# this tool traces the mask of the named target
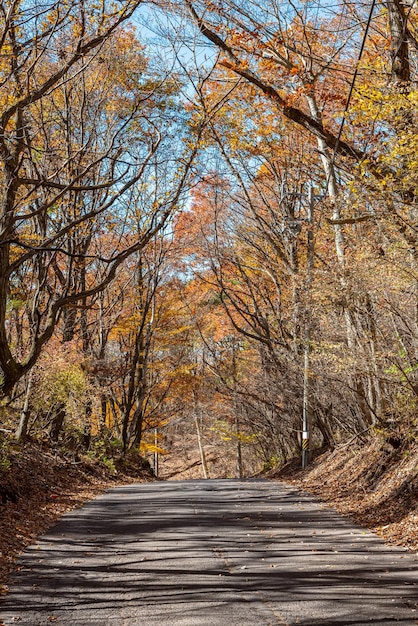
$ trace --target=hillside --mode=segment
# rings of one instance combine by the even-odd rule
[[[278,471],[270,472],[270,476],[292,483],[297,487],[315,495],[338,511],[375,532],[391,544],[403,546],[418,552],[418,445],[396,448],[387,443],[382,443],[376,439],[363,446],[345,444],[334,450],[328,451],[317,457],[306,471],[301,470],[294,462]]]
[[[9,443],[5,452],[4,440],[0,458],[0,591],[4,593],[7,589],[7,580],[17,555],[41,533],[68,511],[81,506],[86,501],[112,487],[122,484],[152,480],[152,474],[147,467],[133,461],[119,465],[86,456],[78,457],[67,450],[47,444],[27,443],[24,447]]]

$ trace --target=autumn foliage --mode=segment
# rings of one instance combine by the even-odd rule
[[[225,457],[224,475],[249,473],[291,458],[301,447],[302,432],[309,428],[310,451],[354,438],[379,437],[399,449],[417,441],[418,360],[417,121],[417,10],[413,4],[288,4],[264,2],[257,6],[227,1],[184,0],[160,5],[172,21],[156,17],[159,46],[141,39],[141,29],[127,22],[141,11],[140,2],[103,2],[47,3],[41,10],[24,2],[7,3],[1,12],[0,101],[0,376],[3,427],[24,437],[72,438],[85,451],[102,442],[125,455],[130,450],[150,456],[169,452],[173,440],[195,441],[205,474],[210,475],[210,449]]]

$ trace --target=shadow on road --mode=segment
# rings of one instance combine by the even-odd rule
[[[236,623],[228,615],[240,617],[236,624],[317,624],[337,626],[345,624],[418,624],[418,593],[415,557],[405,552],[385,548],[380,539],[329,510],[307,496],[266,481],[234,481],[230,480],[157,483],[115,489],[62,519],[39,543],[31,547],[20,561],[20,571],[12,583],[12,591],[3,607],[6,617],[19,616],[23,623],[40,624],[29,620],[55,618],[61,623],[91,624],[105,617],[120,615],[129,623],[153,624],[155,615],[159,614],[162,624],[223,624],[230,626]],[[210,606],[215,621],[204,621],[203,606]],[[258,607],[259,613],[251,615],[251,607]],[[185,610],[191,621],[184,621]],[[223,616],[218,618],[216,605]]]

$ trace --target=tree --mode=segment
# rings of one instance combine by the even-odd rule
[[[297,7],[266,3],[259,7],[238,5],[233,2],[211,4],[186,2],[188,9],[201,34],[219,49],[219,65],[246,81],[250,86],[249,93],[256,87],[286,119],[290,120],[316,138],[325,176],[320,185],[328,191],[330,219],[334,234],[341,298],[346,325],[351,375],[348,385],[356,401],[359,424],[364,426],[385,421],[386,392],[378,345],[378,317],[368,281],[359,280],[358,267],[348,258],[347,251],[355,237],[355,229],[348,230],[345,226],[361,224],[376,216],[374,208],[353,215],[350,190],[351,181],[356,177],[361,189],[386,187],[388,202],[386,208],[401,237],[405,238],[413,254],[415,237],[400,206],[415,199],[415,185],[411,176],[411,158],[389,161],[375,135],[377,115],[364,115],[361,135],[347,114],[350,103],[356,100],[355,86],[364,85],[364,102],[369,99],[371,80],[375,83],[377,74],[359,62],[375,47],[375,60],[380,62],[380,79],[385,82],[383,64],[389,62],[386,45],[392,36],[392,77],[396,87],[393,96],[406,95],[410,99],[411,56],[409,46],[414,46],[414,11],[407,12],[392,2],[387,12],[370,10],[366,15],[362,8],[343,5],[318,11],[316,6],[308,5]],[[403,97],[398,103],[398,117],[386,120],[388,136],[397,135],[406,126],[413,136],[409,104]],[[344,79],[349,61],[356,61],[356,68],[349,81]],[[404,165],[404,172],[409,171],[407,185],[399,175],[398,162]],[[377,25],[370,38],[370,23]],[[355,163],[355,170],[348,171],[350,161]],[[282,135],[292,132],[285,124]],[[406,157],[404,140],[400,150]],[[364,43],[368,52],[363,55]],[[255,123],[252,117],[247,126]]]
[[[64,321],[63,340],[71,340],[80,308],[85,311],[115,277],[119,268],[131,254],[141,251],[164,225],[180,201],[196,148],[177,143],[168,150],[168,139],[175,130],[174,116],[160,114],[166,106],[174,106],[175,88],[147,70],[147,62],[132,31],[121,32],[120,26],[131,17],[139,2],[125,2],[116,8],[104,0],[100,5],[76,2],[63,6],[55,3],[39,6],[21,2],[3,6],[2,33],[2,113],[0,131],[2,203],[0,217],[0,382],[2,395],[10,394],[18,381],[33,367],[60,320]],[[156,196],[144,215],[135,240],[127,237],[129,225],[119,219],[131,201],[130,191],[153,174],[157,160],[169,162],[173,176],[173,150],[180,161],[171,191],[163,197]],[[108,233],[108,247],[104,252],[98,242],[103,232]],[[163,149],[169,155],[164,158],[157,156]]]

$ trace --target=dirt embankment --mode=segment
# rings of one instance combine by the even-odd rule
[[[315,495],[343,514],[375,532],[389,543],[402,546],[414,551],[418,551],[418,445],[405,447],[397,447],[375,440],[364,446],[344,445],[332,451],[328,451],[316,458],[307,470],[300,470],[294,462],[276,472],[271,472],[270,476],[292,483],[299,488]]]
[[[67,454],[58,448],[53,448],[45,444],[29,443],[23,447],[12,444],[8,445],[7,455],[0,456],[0,593],[7,591],[7,580],[18,554],[66,512],[78,507],[88,500],[110,488],[122,484],[152,479],[150,472],[139,464],[131,463],[119,468],[117,474],[112,463],[109,468],[105,463],[86,457],[78,458]]]

